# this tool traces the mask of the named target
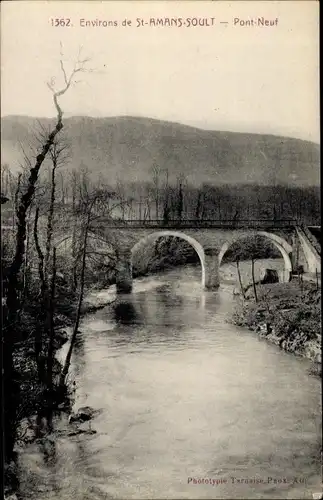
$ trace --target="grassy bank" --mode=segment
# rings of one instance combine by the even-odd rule
[[[297,280],[289,283],[280,283],[261,285],[257,286],[257,303],[251,288],[245,300],[239,295],[237,299],[232,319],[233,323],[253,330],[263,337],[287,351],[309,359],[313,362],[312,373],[321,376],[321,290],[313,283],[307,282],[300,285]]]

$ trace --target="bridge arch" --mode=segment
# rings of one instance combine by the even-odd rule
[[[186,241],[193,247],[197,254],[200,260],[202,271],[202,286],[204,289],[206,280],[205,261],[205,253],[203,248],[201,244],[194,238],[180,231],[165,230],[163,231],[157,231],[150,234],[142,238],[132,247],[131,252],[131,265],[132,263],[133,257],[138,249],[142,246],[150,243],[154,243],[158,238],[163,237],[171,236],[179,238]]]
[[[224,255],[231,245],[249,237],[256,236],[262,236],[270,240],[273,245],[279,250],[282,255],[284,261],[285,269],[283,281],[289,281],[291,276],[292,268],[292,264],[290,256],[292,252],[292,246],[285,240],[281,237],[275,234],[270,233],[265,231],[257,231],[247,236],[245,235],[240,235],[235,238],[229,242],[225,242],[222,246],[219,253],[219,268],[220,266]]]

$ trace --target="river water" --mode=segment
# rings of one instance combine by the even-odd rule
[[[76,407],[88,405],[101,411],[90,424],[97,434],[71,437],[55,436],[28,446],[21,453],[20,463],[23,498],[73,500],[119,498],[171,499],[224,498],[312,498],[312,494],[320,490],[320,381],[306,373],[310,362],[285,353],[248,331],[227,323],[233,303],[234,272],[227,264],[221,289],[216,293],[201,291],[201,268],[191,266],[135,281],[133,294],[120,300],[118,306],[110,306],[84,318],[78,344],[73,355],[71,377],[76,383]],[[55,426],[67,428],[66,417],[56,418]]]

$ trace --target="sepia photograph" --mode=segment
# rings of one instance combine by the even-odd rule
[[[58,1],[4,0],[1,6],[1,181],[2,403],[4,500],[323,499],[322,456],[321,216],[320,158],[319,5],[316,1],[256,1],[154,0]]]

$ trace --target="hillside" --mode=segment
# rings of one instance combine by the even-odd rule
[[[85,166],[97,177],[100,173],[108,180],[117,179],[131,181],[143,181],[150,177],[150,170],[153,165],[158,165],[163,168],[169,166],[170,180],[181,173],[185,173],[188,181],[196,185],[205,182],[219,184],[230,183],[288,184],[292,186],[306,186],[319,185],[319,145],[297,139],[268,135],[204,130],[184,125],[147,118],[125,117],[98,118],[84,117],[72,117],[65,120],[65,134],[71,144],[72,158],[69,168]],[[2,163],[7,163],[13,168],[17,167],[21,158],[21,143],[28,151],[28,145],[35,144],[34,132],[40,128],[35,118],[19,116],[7,116],[2,119]],[[51,119],[38,119],[46,128],[50,123]]]

